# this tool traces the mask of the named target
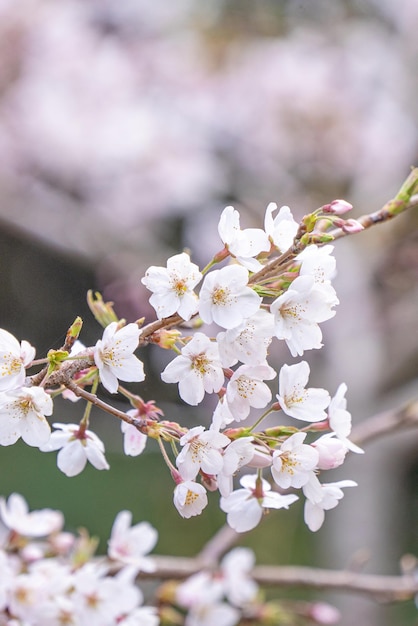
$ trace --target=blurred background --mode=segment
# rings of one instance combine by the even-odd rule
[[[339,196],[354,204],[353,218],[375,210],[393,195],[418,159],[418,3],[414,0],[189,0],[19,0],[0,0],[0,325],[36,346],[39,356],[62,343],[66,330],[77,314],[84,318],[83,341],[91,346],[102,334],[86,306],[86,289],[99,289],[127,321],[154,317],[140,279],[149,265],[164,265],[167,257],[189,247],[193,261],[203,266],[221,246],[216,229],[221,210],[229,203],[241,211],[241,227],[261,226],[267,202],[290,205],[296,219]],[[325,349],[306,356],[312,367],[311,384],[334,392],[341,381],[348,383],[348,400],[355,424],[382,409],[396,407],[418,392],[418,215],[412,212],[392,222],[336,244],[338,275],[334,283],[341,302],[335,318],[323,325]],[[417,433],[400,433],[369,445],[365,456],[348,460],[331,479],[352,478],[359,483],[328,516],[322,529],[313,537],[304,529],[301,508],[271,516],[243,542],[255,549],[258,563],[305,564],[342,568],[365,559],[364,572],[398,574],[400,557],[407,552],[418,554],[418,493]],[[23,445],[0,449],[0,494],[24,493],[33,509],[48,506],[63,509],[70,529],[84,526],[101,538],[104,550],[114,517],[121,508],[132,510],[136,521],[147,519],[160,530],[159,553],[193,555],[224,521],[215,500],[200,519],[181,520],[171,504],[172,482],[153,446],[139,459],[124,458],[119,425],[98,412],[91,427],[105,440],[111,472],[89,469],[72,480],[58,474],[55,455],[42,454]],[[400,608],[378,606],[367,600],[335,595],[327,597],[344,611],[343,625],[388,626],[417,624],[412,602]],[[162,387],[158,376],[169,355],[153,353],[140,355],[146,361],[147,379],[137,391],[163,408],[167,419],[189,420],[194,426],[210,408],[186,409],[178,403],[176,389]],[[54,421],[77,421],[83,414],[81,404],[62,405],[54,412]],[[277,368],[291,357],[282,347],[275,356]]]

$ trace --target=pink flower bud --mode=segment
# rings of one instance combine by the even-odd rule
[[[315,623],[325,625],[331,625],[338,624],[341,618],[341,615],[337,608],[331,605],[326,603],[319,602],[313,604],[309,613],[309,617],[315,621]]]
[[[347,449],[343,442],[336,438],[326,435],[321,437],[315,442],[311,444],[317,451],[319,455],[318,466],[317,464],[318,469],[324,470],[333,469],[340,466],[344,461],[347,451]]]
[[[353,219],[350,219],[342,221],[342,225],[341,223],[340,226],[344,232],[351,234],[358,233],[365,229],[364,228],[357,220]]]
[[[353,207],[351,204],[344,200],[340,199],[337,199],[326,205],[322,208],[325,213],[331,213],[336,215],[340,215],[350,211]]]

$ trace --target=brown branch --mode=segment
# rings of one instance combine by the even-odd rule
[[[383,412],[367,419],[353,428],[350,437],[351,440],[358,445],[363,445],[380,437],[401,429],[418,427],[418,400],[413,400],[401,408],[389,411]]]
[[[366,595],[377,601],[386,602],[402,601],[412,598],[418,594],[418,580],[411,573],[398,576],[385,576],[359,573],[347,570],[329,570],[317,568],[290,566],[256,566],[252,572],[252,577],[258,584],[266,586],[297,587],[326,590],[336,590],[349,593],[357,593]],[[141,573],[140,577],[164,580],[171,579],[184,579],[201,571],[204,566],[201,561],[195,558],[175,557],[154,555],[153,559],[157,569],[151,573]]]

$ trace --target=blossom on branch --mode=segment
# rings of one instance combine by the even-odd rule
[[[273,463],[271,469],[274,480],[279,487],[286,489],[290,487],[299,488],[303,486],[309,479],[311,474],[317,465],[319,457],[318,452],[311,446],[303,443],[306,437],[306,433],[298,432],[288,438],[273,454]]]
[[[28,367],[35,357],[35,348],[31,346],[28,342],[24,340],[19,344],[18,340],[10,333],[4,329],[0,329],[0,391],[7,391],[24,385],[26,373],[25,368]]]
[[[6,502],[5,498],[0,498],[0,517],[2,522],[11,530],[21,535],[28,537],[44,537],[52,533],[56,533],[62,529],[64,522],[63,514],[59,511],[49,509],[45,509],[29,512],[29,508],[25,499],[19,493],[12,493]]]
[[[297,419],[312,422],[320,421],[326,419],[326,414],[325,410],[328,406],[330,402],[330,398],[329,394],[325,389],[319,388],[305,388],[308,381],[310,370],[308,363],[306,361],[302,361],[293,365],[283,365],[279,374],[279,393],[276,397],[280,404],[281,409],[288,415]]]
[[[101,381],[104,387],[111,393],[116,393],[118,388],[118,379],[127,382],[142,382],[145,378],[143,364],[133,353],[138,346],[140,330],[136,323],[131,323],[119,329],[117,322],[113,322],[105,328],[102,339],[97,341],[94,351],[94,359],[95,363],[98,368]]]
[[[351,414],[346,410],[347,402],[345,396],[347,390],[347,386],[345,383],[341,383],[338,388],[336,393],[331,400],[328,409],[329,426],[334,432],[336,437],[343,442],[346,447],[353,452],[362,454],[364,452],[361,448],[349,440],[348,437],[351,432]]]
[[[6,446],[13,444],[21,437],[28,445],[38,447],[46,443],[50,436],[50,426],[45,417],[51,415],[53,411],[53,403],[50,395],[42,387],[21,387],[21,388],[0,393],[0,445]]]
[[[256,228],[240,229],[240,213],[231,206],[227,206],[223,211],[220,218],[218,226],[218,232],[221,239],[225,246],[232,256],[236,257],[238,261],[248,269],[255,272],[262,266],[255,258],[261,251],[270,251],[270,243],[268,237],[265,232],[261,229]]]
[[[229,496],[220,498],[220,506],[223,511],[227,513],[227,522],[236,532],[246,532],[256,527],[261,520],[264,509],[274,508],[275,509],[287,508],[298,499],[298,495],[292,494],[284,495],[271,491],[271,486],[265,479],[259,479],[254,475],[245,475],[239,480],[243,488],[232,492]]]
[[[273,219],[273,212],[277,210],[277,204],[272,202],[267,206],[264,223],[265,230],[270,239],[280,252],[286,252],[291,246],[298,229],[299,225],[294,219],[289,207],[287,206],[282,206],[277,214]]]
[[[57,466],[63,473],[70,477],[77,475],[82,472],[88,460],[97,470],[110,469],[104,455],[104,444],[93,431],[82,429],[78,424],[68,424],[54,423],[53,425],[57,430],[52,433],[48,443],[40,447],[40,450],[44,452],[59,450],[57,457]]]
[[[182,349],[181,354],[175,358],[169,363],[161,374],[162,381],[169,383],[179,382],[179,393],[181,398],[190,405],[198,405],[203,399],[205,393],[219,392],[224,382],[224,375],[217,344],[213,342],[203,333],[197,332],[187,345]]]
[[[274,318],[272,314],[264,309],[260,309],[253,315],[245,320],[238,326],[218,333],[217,340],[222,361],[223,367],[230,367],[239,361],[244,364],[253,365],[264,363],[267,358],[268,348],[272,340],[274,333]]]
[[[274,316],[275,322],[275,336],[279,339],[285,340],[292,356],[302,355],[305,350],[322,348],[322,333],[318,324],[332,318],[336,313],[331,309],[339,302],[331,285],[326,288],[322,285],[318,285],[312,276],[298,276],[291,284],[289,288],[271,304],[270,309]]]
[[[221,269],[213,271],[206,275],[200,293],[199,313],[203,321],[209,324],[213,322],[226,329],[231,329],[241,324],[243,320],[255,314],[259,309],[262,300],[252,288],[248,286],[248,271],[240,265],[231,265]]]
[[[183,447],[176,460],[176,464],[180,474],[184,480],[193,480],[197,475],[200,470],[209,475],[215,475],[222,469],[223,463],[223,458],[221,449],[226,447],[230,443],[230,439],[226,436],[214,430],[205,430],[203,426],[198,426],[191,429],[184,435],[180,438],[180,443]]]
[[[225,398],[234,420],[239,421],[246,419],[250,412],[250,407],[259,408],[263,408],[270,402],[272,395],[271,391],[267,385],[263,380],[272,380],[276,375],[276,371],[267,364],[256,365],[242,365],[235,371],[227,385]]]
[[[167,261],[167,268],[154,266],[150,267],[141,281],[153,293],[149,301],[156,311],[158,319],[161,319],[177,313],[185,320],[189,320],[197,312],[198,306],[198,298],[193,290],[200,281],[202,276],[197,265],[191,263],[189,255],[185,253],[183,253],[170,257]]]
[[[190,480],[179,483],[174,490],[173,501],[175,506],[180,514],[184,518],[189,518],[193,516],[200,515],[203,509],[207,506],[208,500],[205,488],[200,484]]]
[[[341,488],[348,487],[357,486],[356,482],[352,480],[343,480],[333,483],[321,484],[315,475],[312,475],[308,483],[303,486],[303,491],[306,498],[304,509],[304,520],[310,530],[314,533],[321,528],[325,518],[325,511],[334,508],[338,505],[338,501],[344,497],[344,493]]]

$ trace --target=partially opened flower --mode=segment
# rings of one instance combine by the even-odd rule
[[[277,210],[277,203],[271,202],[267,207],[265,215],[265,231],[270,238],[274,245],[278,248],[280,252],[284,252],[288,250],[292,244],[298,229],[298,224],[294,219],[289,207],[287,206],[282,206],[277,214],[273,219],[273,212]]]
[[[116,393],[118,388],[118,379],[127,382],[139,382],[143,381],[145,377],[143,364],[133,353],[138,346],[140,330],[137,324],[131,323],[119,329],[117,322],[113,322],[105,328],[102,339],[97,341],[94,351],[94,359],[99,371],[100,378],[103,385],[110,393]]]
[[[347,391],[347,386],[345,383],[341,383],[338,388],[336,393],[331,400],[328,409],[328,416],[330,428],[334,431],[336,437],[351,451],[360,454],[364,452],[361,448],[349,440],[348,437],[351,432],[351,415],[347,409],[347,402],[345,395]]]
[[[58,468],[65,474],[70,477],[74,476],[82,472],[88,460],[97,470],[110,469],[104,455],[104,447],[103,443],[94,432],[82,428],[76,424],[66,424],[54,423],[53,425],[57,430],[53,432],[47,444],[40,447],[41,451],[46,452],[58,450],[57,461]]]
[[[200,484],[190,480],[178,483],[174,491],[173,502],[178,511],[183,518],[189,518],[193,516],[200,515],[203,509],[207,506],[208,500],[205,488]]]
[[[244,266],[255,272],[261,265],[255,258],[261,251],[270,251],[270,243],[268,237],[265,232],[261,229],[256,228],[240,229],[240,213],[231,206],[227,206],[222,212],[218,226],[218,232],[221,239],[232,256],[236,257]]]

